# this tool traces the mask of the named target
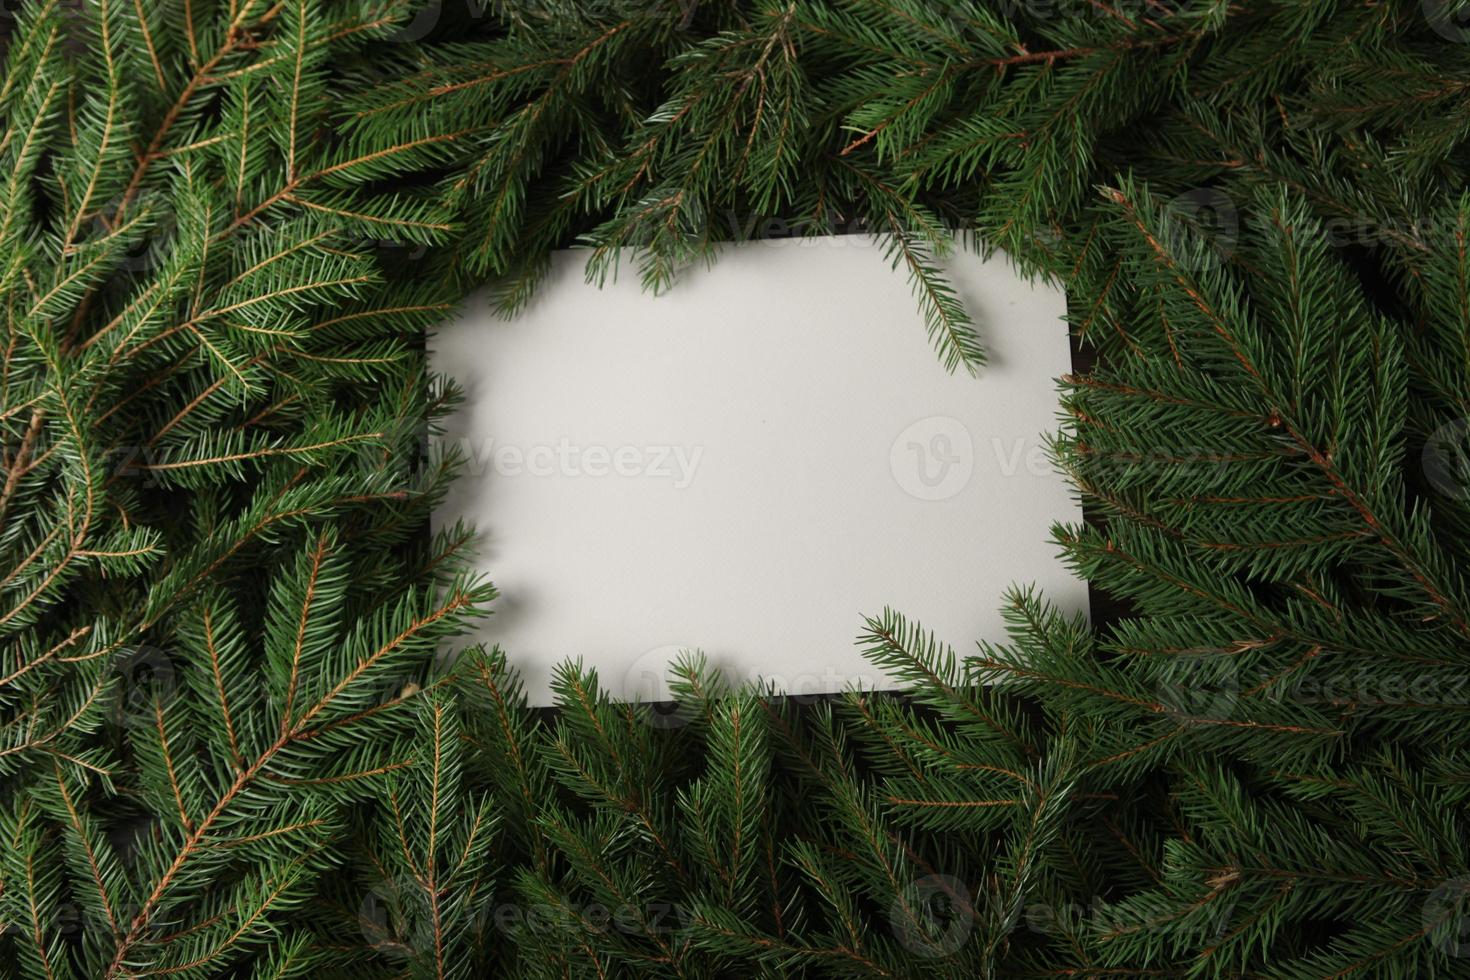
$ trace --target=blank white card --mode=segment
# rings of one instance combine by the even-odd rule
[[[1071,368],[1062,292],[1021,279],[1004,259],[957,253],[946,266],[991,356],[978,377],[947,373],[930,344],[905,275],[890,268],[875,238],[847,237],[758,241],[727,248],[713,268],[693,270],[662,297],[642,292],[627,255],[622,279],[599,288],[584,281],[585,251],[559,253],[549,281],[529,310],[508,321],[492,315],[482,297],[430,339],[431,367],[458,380],[468,396],[442,437],[459,445],[470,464],[434,517],[440,527],[465,518],[481,531],[479,565],[502,593],[474,639],[502,645],[534,704],[548,704],[555,665],[580,656],[616,698],[667,699],[666,666],[683,649],[699,649],[734,682],[762,679],[793,695],[895,685],[865,661],[854,642],[868,616],[891,605],[964,654],[977,639],[1002,640],[1001,596],[1012,583],[1035,583],[1063,609],[1086,610],[1086,587],[1061,566],[1048,534],[1053,521],[1081,521],[1079,503],[1046,459],[1044,435],[1058,427],[1055,378]]]

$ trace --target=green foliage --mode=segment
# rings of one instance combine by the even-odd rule
[[[1470,589],[1465,572],[1470,533],[1470,198],[1465,189],[1470,43],[1461,3],[762,0],[422,2],[414,0],[26,0],[0,21],[0,310],[0,976],[1114,976],[1432,977],[1470,974]],[[556,712],[528,709],[506,652],[457,649],[453,639],[495,596],[463,569],[473,530],[427,525],[459,462],[427,441],[458,393],[424,371],[423,337],[471,287],[487,282],[507,313],[528,302],[554,247],[586,244],[593,278],[629,259],[657,291],[731,240],[778,233],[877,232],[909,282],[940,360],[984,377],[982,336],[940,271],[951,248],[1005,249],[1023,271],[1066,287],[1072,332],[1097,366],[1064,379],[1053,457],[1083,495],[1087,524],[1054,530],[1058,549],[1114,608],[1089,625],[1020,587],[1004,598],[1010,640],[959,653],[895,610],[874,615],[857,641],[906,693],[854,692],[809,704],[728,687],[694,655],[674,666],[677,711],[613,702],[579,664],[558,672]]]

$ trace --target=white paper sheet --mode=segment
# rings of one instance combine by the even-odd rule
[[[795,695],[894,685],[866,662],[853,642],[864,620],[889,604],[966,654],[977,638],[1002,639],[1001,595],[1011,583],[1035,583],[1065,609],[1086,609],[1086,586],[1063,569],[1047,536],[1052,521],[1080,521],[1080,506],[1045,460],[1043,435],[1058,426],[1055,378],[1071,368],[1061,292],[1022,280],[1004,260],[959,253],[946,263],[991,355],[979,378],[946,373],[928,340],[903,271],[890,271],[879,241],[849,237],[751,242],[729,247],[712,269],[695,269],[662,297],[642,292],[629,256],[620,280],[601,289],[583,282],[584,251],[557,254],[551,279],[530,309],[510,321],[492,315],[481,298],[430,339],[432,367],[457,379],[469,396],[443,437],[458,442],[471,464],[435,516],[439,526],[466,518],[482,532],[479,564],[503,594],[475,639],[502,644],[535,705],[552,703],[548,685],[556,663],[580,656],[618,698],[666,699],[665,668],[681,648],[700,649],[735,682],[760,677]]]

